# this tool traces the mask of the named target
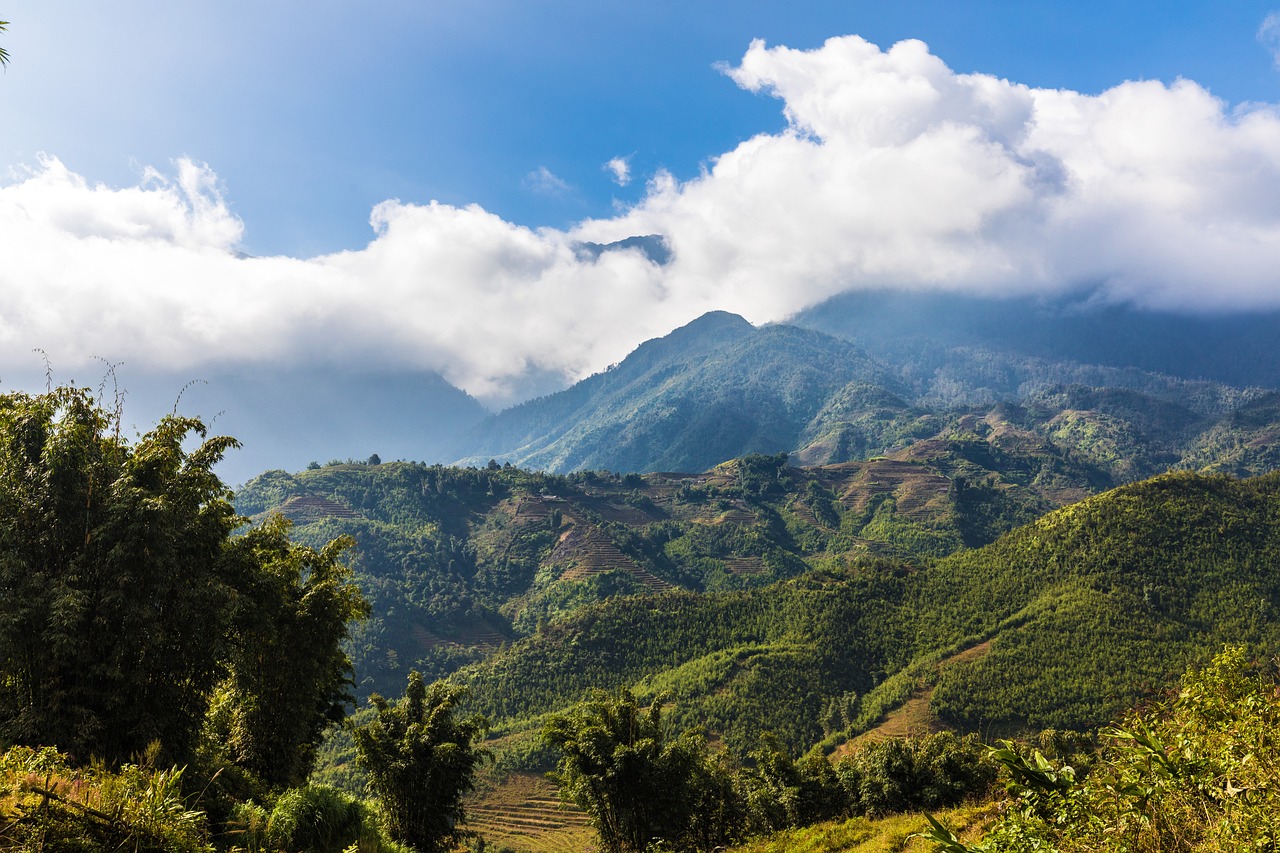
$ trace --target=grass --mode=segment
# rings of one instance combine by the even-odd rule
[[[859,818],[824,823],[778,833],[763,839],[756,839],[730,849],[730,853],[896,853],[900,851],[919,851],[923,853],[934,849],[930,842],[912,836],[930,828],[923,814],[895,815],[877,819]],[[937,813],[935,817],[964,840],[975,841],[995,818],[995,805],[990,802],[962,806]]]

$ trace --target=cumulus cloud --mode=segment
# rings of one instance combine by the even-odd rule
[[[372,213],[373,238],[366,248],[308,259],[242,257],[234,251],[243,231],[209,168],[181,160],[170,177],[148,171],[134,188],[94,186],[50,157],[0,189],[0,359],[41,346],[61,362],[96,356],[180,367],[228,361],[356,363],[431,369],[483,399],[499,404],[525,395],[529,377],[576,379],[619,360],[635,345],[715,308],[736,311],[756,322],[776,320],[839,292],[859,288],[937,288],[988,294],[1087,292],[1165,310],[1280,308],[1280,112],[1273,104],[1230,107],[1193,82],[1125,82],[1097,95],[1033,88],[983,74],[956,74],[917,40],[882,49],[857,37],[843,37],[808,52],[754,43],[728,75],[740,87],[778,97],[789,123],[783,132],[757,135],[711,161],[701,175],[684,182],[659,171],[634,208],[566,230],[524,228],[475,206],[383,202]],[[672,257],[660,266],[638,249],[583,254],[584,243],[614,244],[636,235],[662,235]],[[565,185],[545,167],[529,178],[551,189]]]
[[[630,183],[631,179],[631,172],[629,158],[623,157],[614,157],[607,162],[604,167],[606,171],[610,173],[614,182],[618,185],[624,187]]]

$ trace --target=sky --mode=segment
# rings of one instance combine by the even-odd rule
[[[776,321],[848,289],[894,287],[1008,295],[1079,293],[1166,311],[1240,311],[1280,309],[1280,4],[1241,2],[843,2],[740,0],[631,3],[559,0],[184,0],[10,0],[0,6],[10,63],[0,76],[0,363],[19,376],[45,354],[65,372],[99,360],[198,373],[224,365],[360,365],[372,370],[433,370],[494,408],[605,369],[637,345],[713,310],[732,310],[757,323]],[[582,246],[654,234],[671,250],[660,262],[635,249],[584,253]]]

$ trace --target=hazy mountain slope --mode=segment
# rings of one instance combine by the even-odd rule
[[[1264,471],[1280,469],[1280,393],[1269,393],[1243,405],[1217,421],[1195,437],[1186,454],[1184,467],[1243,476]]]
[[[1087,469],[1090,492],[1226,455],[1221,420],[1264,393],[1242,383],[1271,379],[1267,318],[1197,318],[1024,300],[1002,301],[955,296],[866,293],[843,296],[796,317],[798,323],[848,336],[853,344],[789,324],[754,328],[737,316],[717,311],[639,348],[623,362],[564,391],[524,404],[487,419],[458,451],[459,464],[480,465],[491,459],[547,470],[695,471],[748,452],[792,452],[800,464],[831,464],[898,452],[914,441],[947,437],[963,416],[983,418],[1003,404],[1019,407],[1022,447]],[[1254,445],[1231,470],[1243,474],[1270,470],[1270,451]],[[1153,334],[1151,351],[1130,344],[1132,335]],[[1198,378],[1215,373],[1231,378],[1235,385]],[[1268,429],[1258,429],[1254,444],[1270,442]]]
[[[185,374],[140,375],[125,371],[119,379],[127,389],[125,412],[129,422],[148,423],[173,410],[202,417],[213,433],[235,436],[242,446],[229,452],[217,470],[226,482],[237,485],[268,469],[298,470],[312,461],[366,459],[376,452],[381,458],[444,462],[451,447],[487,413],[478,402],[434,373],[381,372],[351,373],[317,368],[260,369],[189,376]],[[109,382],[103,390],[109,396],[113,389]]]
[[[1235,386],[1280,387],[1280,360],[1275,359],[1275,342],[1280,339],[1280,312],[1257,314],[1184,315],[1067,299],[1043,300],[1032,298],[998,299],[953,294],[869,291],[844,294],[800,313],[787,322],[853,340],[874,356],[899,365],[938,366],[952,349],[974,349],[1051,361],[1136,369],[1192,380],[1207,379]],[[1017,377],[996,378],[1006,386]]]
[[[602,469],[628,471],[700,471],[726,459],[753,452],[776,453],[794,449],[802,431],[833,391],[856,379],[865,383],[895,385],[887,371],[852,345],[825,335],[787,326],[755,328],[738,316],[716,311],[662,338],[645,343],[621,363],[560,393],[514,407],[489,419],[466,446],[459,464],[483,464],[488,458],[551,471]]]

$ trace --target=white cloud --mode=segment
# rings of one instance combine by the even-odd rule
[[[1276,67],[1280,70],[1280,12],[1272,12],[1265,17],[1257,33],[1257,39],[1272,55]]]
[[[631,180],[631,174],[629,158],[625,157],[614,157],[607,162],[604,167],[611,175],[616,184],[623,187],[627,186]]]
[[[1032,88],[981,74],[956,74],[919,42],[903,42],[886,51],[852,36],[806,52],[754,43],[730,76],[739,86],[779,97],[790,123],[785,132],[758,135],[716,158],[701,175],[684,183],[658,172],[639,205],[612,218],[587,221],[568,231],[519,227],[477,207],[384,202],[373,211],[374,238],[366,248],[309,259],[240,257],[234,251],[243,231],[209,168],[179,161],[174,178],[148,171],[133,188],[93,186],[50,157],[0,189],[0,364],[44,347],[59,366],[98,357],[174,367],[237,361],[371,363],[439,370],[452,382],[494,403],[521,397],[530,376],[577,378],[618,360],[637,344],[715,308],[735,311],[757,322],[778,319],[841,291],[868,287],[939,288],[987,293],[1054,293],[1082,289],[1148,306],[1193,310],[1280,308],[1280,110],[1269,104],[1230,109],[1192,81],[1123,83],[1097,95]],[[607,252],[592,260],[573,250],[578,240],[604,243],[649,233],[665,235],[674,257],[663,267],[636,251]],[[563,191],[567,185],[545,168],[531,174],[529,183]]]
[[[555,196],[563,194],[570,188],[567,182],[556,175],[545,166],[541,166],[527,175],[524,180],[524,185],[536,193]]]

